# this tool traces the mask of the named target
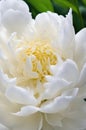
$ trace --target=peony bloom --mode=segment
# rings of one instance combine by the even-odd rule
[[[86,128],[86,102],[83,100],[86,96],[86,29],[82,29],[79,33],[75,34],[72,22],[72,13],[71,9],[66,17],[60,16],[57,14],[50,12],[42,13],[38,15],[35,19],[36,20],[32,19],[31,14],[29,11],[28,7],[24,1],[20,0],[1,0],[0,3],[0,130],[82,130]]]

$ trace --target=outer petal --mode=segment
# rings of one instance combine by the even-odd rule
[[[85,28],[83,29],[79,32],[77,33],[75,38],[76,42],[75,55],[75,59],[81,69],[82,65],[86,62],[86,28]]]
[[[1,10],[0,8],[1,14],[1,20],[2,24],[6,27],[7,31],[12,32],[16,32],[20,33],[23,32],[28,23],[31,21],[31,15],[30,15],[28,7],[23,1],[19,0],[12,0],[14,1],[8,0],[4,0],[0,2],[0,4]],[[16,21],[17,19],[17,23]]]

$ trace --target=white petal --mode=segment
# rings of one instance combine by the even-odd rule
[[[74,97],[78,94],[79,88],[72,88],[65,90],[62,94],[62,96],[69,96]]]
[[[53,114],[46,114],[45,116],[48,123],[53,126],[57,126],[61,127],[62,125],[62,121],[61,123],[62,118],[61,114],[57,113]]]
[[[59,69],[59,70],[56,75],[57,77],[62,78],[70,82],[72,81],[73,82],[77,82],[79,76],[79,72],[76,64],[74,61],[68,59],[68,60],[65,61]]]
[[[58,56],[58,63],[56,65],[52,65],[50,66],[50,70],[54,76],[59,69],[63,63],[64,62],[58,54],[57,58]]]
[[[26,14],[19,11],[15,11],[11,9],[7,11],[4,15],[2,19],[2,23],[8,31],[12,33],[13,32],[21,33],[22,31],[22,34],[24,30],[28,23],[30,22],[31,18],[28,13]],[[16,21],[17,18],[17,23]]]
[[[82,69],[80,75],[78,83],[77,82],[76,87],[80,88],[79,89],[79,91],[78,96],[84,98],[82,99],[86,98],[86,64],[85,64]]]
[[[1,124],[0,125],[0,130],[11,130],[9,129],[5,126]]]
[[[0,5],[1,19],[2,24],[4,25],[9,32],[15,32],[22,33],[20,32],[25,30],[23,29],[28,25],[26,24],[30,23],[31,18],[31,14],[29,13],[29,9],[27,5],[24,1],[20,0],[11,0],[13,1],[9,0],[2,0],[4,1],[0,1]],[[17,18],[17,23],[16,21]]]
[[[53,20],[51,16],[50,16],[48,12],[46,13],[42,13],[37,15],[35,21],[35,26],[38,33],[38,35],[37,33],[38,37],[40,37],[42,39],[48,40],[46,39],[50,40],[54,38],[54,40],[57,34],[57,29],[55,25],[56,25],[55,21],[56,23],[56,20]]]
[[[59,79],[55,79],[52,81],[44,84],[45,90],[44,94],[43,95],[43,96],[45,99],[52,98],[58,95],[63,91],[68,88],[70,88],[71,83],[66,81],[67,80]]]
[[[82,86],[81,87],[85,85],[86,83],[86,64],[85,64],[82,69],[80,75],[78,86]]]
[[[30,104],[35,105],[36,104],[36,100],[34,96],[33,95],[33,94],[30,90],[19,87],[13,86],[15,87],[9,87],[6,92],[6,97],[12,102],[22,104]]]
[[[15,115],[20,116],[28,116],[35,113],[39,110],[39,108],[32,106],[24,106],[26,107],[22,107],[21,109],[22,110],[16,113],[12,113]]]
[[[26,117],[18,118],[20,120],[17,120],[18,122],[16,126],[15,124],[12,128],[12,130],[41,130],[42,126],[42,117],[40,113],[35,113],[37,114],[34,114],[30,116]]]
[[[81,69],[82,65],[86,62],[86,28],[83,29],[79,32],[77,33],[75,39],[76,37],[75,41],[76,39],[76,43],[75,54],[75,59]]]
[[[6,32],[5,28],[0,25],[0,31],[1,29],[0,34],[0,46],[4,44],[2,43],[6,43],[8,38],[7,32]]]
[[[43,125],[42,130],[54,130],[54,127],[49,124],[46,120],[47,119],[43,119]]]
[[[63,56],[69,58],[69,57],[72,58],[73,56],[73,52],[75,45],[75,34],[72,21],[72,12],[70,8],[68,15],[65,17],[67,18],[65,18],[61,16],[58,17],[59,26],[58,27],[58,33],[57,38],[58,36],[57,40],[57,44],[56,48],[58,49],[58,46],[60,48],[63,53]]]
[[[62,121],[62,126],[63,124],[62,128],[57,129],[59,130],[63,130],[64,127],[64,130],[79,130],[83,129],[84,130],[86,127],[86,104],[84,100],[82,99],[76,98],[71,104],[69,110],[68,110],[63,113],[62,113],[64,117],[64,119]]]
[[[5,100],[5,101],[1,98],[1,94],[0,97],[0,121],[2,124],[6,124],[4,125],[8,127],[6,128],[10,128],[10,130],[40,130],[42,126],[42,118],[40,113],[36,113],[25,117],[23,117],[18,116],[11,114],[19,110],[20,106],[19,108],[20,105],[17,105],[16,103],[16,105],[9,102],[8,103],[8,99],[7,101],[5,97],[4,96]]]
[[[73,97],[69,96],[70,97],[66,96],[60,96],[54,99],[55,100],[48,102],[50,101],[45,102],[41,107],[40,110],[41,112],[50,113],[54,113],[59,112],[66,109],[69,105],[69,104],[72,100]]]
[[[38,74],[37,73],[32,71],[32,60],[34,57],[33,56],[29,56],[26,61],[26,64],[24,70],[25,72],[23,73],[27,76],[29,77],[27,78],[37,78],[38,76]],[[29,69],[28,70],[28,68],[29,68]]]
[[[66,55],[67,59],[68,57],[72,57],[73,56],[74,42],[75,37],[74,39],[75,34],[72,22],[72,11],[70,10],[66,18],[58,15],[54,13],[49,12],[45,13],[40,13],[42,14],[37,15],[35,22],[35,26],[37,30],[38,34],[38,37],[42,38],[40,39],[45,39],[49,40],[49,44],[50,42],[54,48],[55,47],[57,49],[59,48],[62,52],[63,50],[63,54]]]
[[[10,9],[19,10],[19,11],[28,12],[29,10],[29,9],[26,3],[22,0],[3,0],[1,1],[0,2],[0,10],[2,14],[3,14]]]
[[[0,92],[5,93],[5,92],[7,88],[15,85],[16,81],[16,79],[14,78],[12,79],[8,78],[8,76],[7,75],[2,72],[4,71],[0,71]]]

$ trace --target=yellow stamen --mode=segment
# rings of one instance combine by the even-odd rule
[[[33,55],[34,57],[32,61],[32,69],[33,67],[32,71],[35,72],[37,72],[41,81],[43,81],[43,80],[45,76],[46,75],[50,75],[51,73],[50,74],[50,70],[49,66],[51,65],[55,65],[57,62],[57,58],[55,54],[55,50],[53,49],[51,45],[45,42],[38,42],[40,41],[36,42],[30,43],[28,47],[24,49],[24,52],[23,52],[25,56],[26,57]],[[26,58],[25,58],[22,60],[26,61]]]

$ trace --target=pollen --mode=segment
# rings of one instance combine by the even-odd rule
[[[57,58],[55,52],[55,51],[51,45],[45,42],[33,42],[32,44],[31,42],[27,48],[25,48],[24,53],[26,56],[26,57],[31,56],[33,55],[34,57],[32,61],[32,71],[37,73],[38,74],[41,81],[43,81],[45,77],[45,75],[49,75],[51,74],[50,69],[50,65],[55,65],[57,62]],[[24,61],[26,60],[25,58]]]

